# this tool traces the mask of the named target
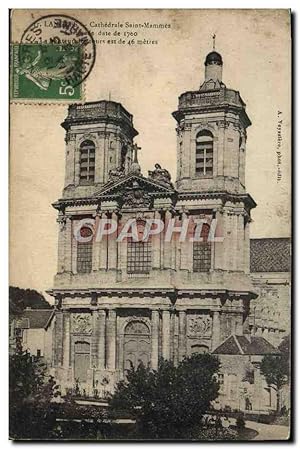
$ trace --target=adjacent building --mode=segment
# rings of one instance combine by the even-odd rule
[[[18,341],[23,351],[28,351],[33,356],[39,358],[43,358],[43,361],[50,367],[52,366],[53,350],[53,336],[54,316],[55,314],[53,309],[35,309],[27,307],[21,315],[14,317],[10,324],[10,352],[14,354]]]

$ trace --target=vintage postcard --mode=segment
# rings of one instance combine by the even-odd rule
[[[291,13],[289,9],[207,10],[79,10],[16,9],[10,12],[10,314],[9,320],[10,388],[10,438],[14,440],[170,440],[227,441],[288,440],[291,435],[291,371],[290,367],[291,303]]]

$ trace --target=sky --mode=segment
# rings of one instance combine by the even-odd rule
[[[247,112],[253,124],[248,131],[246,155],[246,188],[257,203],[257,207],[252,213],[251,238],[290,236],[290,179],[291,69],[289,16],[287,10],[144,10],[70,10],[65,13],[77,18],[92,31],[96,40],[108,38],[96,34],[110,29],[91,25],[109,21],[133,24],[146,22],[171,24],[167,29],[138,30],[138,39],[158,42],[157,44],[121,45],[97,44],[95,66],[84,84],[86,102],[110,98],[119,102],[134,116],[134,126],[140,132],[135,141],[142,147],[139,158],[144,175],[158,162],[170,171],[174,181],[176,170],[176,123],[171,114],[177,108],[178,96],[185,91],[198,89],[204,78],[204,62],[206,54],[212,49],[212,35],[216,33],[216,49],[223,57],[223,80],[227,87],[238,90],[247,106]],[[67,115],[67,104],[23,104],[11,104],[10,115],[11,126],[10,159],[10,284],[43,292],[51,287],[56,270],[57,256],[57,213],[50,205],[61,196],[64,180],[64,131],[60,124]],[[19,10],[14,12],[12,28],[12,42],[19,42],[25,28],[47,11]],[[281,181],[277,181],[277,144],[278,110],[282,119],[281,136]],[[127,27],[122,32],[135,32],[137,28]]]

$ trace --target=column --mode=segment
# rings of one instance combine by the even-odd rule
[[[244,233],[244,270],[247,275],[250,271],[250,245],[249,226],[249,221],[246,222]]]
[[[108,236],[104,235],[99,243],[99,264],[100,270],[105,270],[107,267],[107,237]],[[100,217],[101,219],[105,219],[107,217],[105,213],[102,213]]]
[[[224,252],[225,248],[224,247],[225,243],[224,240],[222,241],[214,241],[212,245],[212,246],[214,253],[214,269],[224,269]],[[225,230],[224,223],[225,221],[223,215],[223,211],[217,208],[215,216],[216,222],[216,229],[214,237],[213,235],[214,240],[217,237],[225,238]]]
[[[70,365],[70,315],[68,311],[67,311],[63,313],[63,364],[64,368],[68,369]]]
[[[65,248],[66,226],[66,218],[60,211],[57,221],[59,225],[58,243],[57,262],[57,273],[61,273],[65,271]]]
[[[75,149],[75,176],[74,183],[76,187],[79,184],[80,180],[80,148],[76,148],[78,149]]]
[[[242,271],[244,271],[244,218],[242,212],[239,212],[237,216],[237,270]]]
[[[187,235],[185,239],[185,241],[181,242],[177,241],[180,248],[180,263],[176,265],[178,266],[179,264],[180,268],[180,269],[187,270],[190,268],[190,263],[189,265],[190,260],[189,255],[190,251],[189,251],[192,244],[193,243],[189,242],[189,236],[187,232]],[[181,225],[183,225],[184,220],[187,220],[188,216],[184,211],[182,214]],[[174,254],[176,250],[176,239],[174,239]]]
[[[98,213],[95,218],[95,233],[93,242],[92,259],[92,270],[94,271],[98,271],[99,269],[100,248],[101,243],[97,238],[97,234],[99,223],[100,217]]]
[[[192,152],[191,147],[191,124],[187,124],[185,123],[183,135],[183,141],[182,148],[183,146],[182,157],[182,171],[181,178],[190,178],[194,176],[195,170],[195,142],[192,143],[194,147]],[[192,160],[192,165],[191,163]]]
[[[167,269],[171,268],[172,256],[172,241],[174,238],[174,234],[173,232],[170,243],[168,242],[163,239],[163,267]],[[170,220],[172,219],[172,215],[170,211],[166,211],[165,216],[165,230],[169,224]]]
[[[62,365],[63,355],[63,314],[61,310],[57,310],[55,313],[55,363],[58,367]]]
[[[246,141],[243,145],[243,147],[241,147],[239,152],[240,156],[240,167],[239,171],[240,181],[244,187],[245,185],[245,147]]]
[[[104,310],[98,310],[98,368],[101,369],[105,369],[105,347],[106,317],[106,311]]]
[[[117,242],[117,267],[118,271],[122,271],[126,272],[127,256],[127,243],[126,239],[122,239],[124,240]],[[124,225],[126,221],[126,217],[120,215],[119,219],[119,223],[120,229],[123,228]]]
[[[114,234],[110,234],[109,233],[107,242],[108,246],[108,268],[111,269],[116,270],[117,268],[117,242],[116,240],[117,236],[117,232],[112,233]],[[112,217],[111,218],[114,222],[118,223],[118,217],[116,213],[112,213]]]
[[[173,361],[176,367],[178,364],[178,342],[179,328],[178,317],[176,313],[175,312],[173,316],[174,320],[174,325],[173,344],[174,349],[173,354]]]
[[[64,240],[65,244],[64,257],[64,261],[65,271],[68,272],[72,272],[72,263],[73,265],[72,257],[73,253],[72,248],[73,241],[72,230],[72,222],[70,217],[66,217],[66,221],[65,228],[64,233],[65,231],[65,238]],[[73,268],[76,268],[76,264],[75,267]]]
[[[230,217],[227,210],[224,210],[223,215],[223,236],[224,236],[222,253],[223,259],[223,264],[222,269],[227,271],[230,265],[228,260],[231,260],[230,253],[230,249],[231,245],[230,244],[231,234],[228,234],[228,231],[230,231]]]
[[[116,365],[120,375],[120,379],[124,379],[124,335],[122,325],[122,321],[121,321],[119,316],[117,316],[117,344]]]
[[[186,354],[186,312],[184,311],[179,311],[179,345],[178,354],[179,362],[183,359]]]
[[[166,310],[165,309],[162,313],[162,355],[164,359],[169,360],[170,358],[170,312]]]
[[[98,314],[97,310],[92,310],[92,325],[91,346],[91,364],[92,368],[97,368],[98,345]]]
[[[106,336],[107,338],[107,369],[111,370],[115,370],[116,364],[116,311],[114,310],[109,310],[107,322]]]
[[[217,150],[217,154],[216,155],[214,151],[214,161],[217,161],[217,175],[220,176],[227,175],[227,170],[226,170],[228,165],[226,160],[224,159],[229,156],[225,153],[224,155],[225,145],[225,127],[219,125],[218,140],[215,137],[214,146]]]
[[[74,168],[75,153],[76,147],[76,134],[74,134],[67,130],[65,138],[66,143],[65,164],[65,187],[69,186],[71,184],[75,185],[74,184],[74,175],[75,177]]]
[[[239,269],[238,264],[238,217],[235,212],[234,212],[231,218],[232,218],[232,225],[231,230],[232,228],[232,268],[230,268],[234,271],[236,271]]]
[[[159,332],[159,312],[156,310],[152,310],[151,325],[151,367],[156,370],[158,367],[158,352]]]
[[[213,311],[212,339],[212,350],[214,350],[220,343],[220,311]]]
[[[156,234],[156,235],[151,236],[152,241],[153,255],[153,268],[156,269],[160,269],[160,234]],[[159,211],[155,211],[154,215],[154,219],[158,220],[161,219],[161,216]]]
[[[105,133],[104,146],[104,163],[103,168],[104,182],[105,184],[108,180],[109,164],[109,162],[108,164],[109,156],[109,133]]]

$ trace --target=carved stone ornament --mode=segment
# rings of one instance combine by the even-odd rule
[[[144,322],[140,321],[132,321],[128,323],[125,329],[125,335],[129,334],[140,335],[148,335],[149,333],[149,329],[147,325]]]
[[[84,334],[91,334],[92,332],[92,318],[90,314],[84,313],[75,313],[77,314],[72,314],[72,331],[73,333]]]
[[[57,223],[59,224],[59,228],[60,232],[63,232],[65,230],[67,218],[66,217],[64,214],[59,214],[58,218],[57,219]]]
[[[206,315],[195,315],[190,317],[189,316],[188,325],[188,334],[191,336],[203,336],[210,335],[212,331],[212,321],[210,316]]]
[[[144,190],[136,181],[133,181],[132,185],[131,187],[127,187],[123,195],[123,207],[135,208],[144,207],[149,207],[151,203],[151,199],[149,195]]]
[[[121,180],[119,179],[125,176],[125,170],[124,166],[120,166],[110,170],[109,173],[109,181],[107,182],[115,182]]]

